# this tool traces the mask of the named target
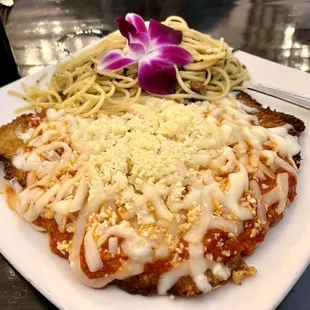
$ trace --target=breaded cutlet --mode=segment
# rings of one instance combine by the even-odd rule
[[[18,136],[19,131],[23,132],[30,127],[34,127],[38,126],[38,121],[43,117],[33,114],[20,116],[11,123],[0,128],[0,160],[4,162],[5,166],[6,179],[16,178],[24,187],[26,177],[25,173],[13,167],[11,163],[14,156],[18,151],[26,148],[26,146]],[[276,127],[289,123],[292,127],[289,134],[297,136],[306,129],[303,121],[291,115],[265,108],[253,98],[244,92],[240,92],[237,96],[237,99],[249,107],[256,108],[257,112],[253,112],[258,118],[261,126],[268,128]],[[153,271],[147,272],[122,280],[115,280],[112,284],[116,285],[130,294],[152,295],[156,294],[159,277],[159,272]],[[236,283],[240,283],[242,279],[245,275],[250,275],[255,273],[255,269],[247,266],[241,256],[251,255],[259,243],[263,242],[265,234],[262,238],[258,238],[251,244],[251,248],[246,248],[247,251],[232,257],[226,264],[232,269],[232,278]],[[191,277],[187,276],[181,278],[169,291],[170,294],[177,296],[193,296],[201,294]],[[210,280],[210,284],[214,287],[224,284],[227,281],[221,281],[207,271],[206,274]],[[294,157],[295,162],[299,167],[300,159],[300,155]]]
[[[239,92],[237,96],[238,100],[249,107],[258,109],[254,114],[258,117],[261,126],[268,128],[276,127],[281,125],[290,124],[293,128],[288,132],[292,135],[298,137],[305,129],[304,122],[292,115],[287,114],[270,109],[269,107],[265,108],[248,94],[244,92]],[[120,288],[132,294],[152,295],[156,293],[158,280],[159,276],[155,273],[151,274],[142,274],[121,281],[117,280],[114,283]],[[241,256],[235,256],[226,264],[233,270],[232,275],[234,282],[240,284],[242,278],[255,273],[255,268],[247,266]],[[169,293],[176,296],[193,296],[201,294],[191,277],[187,276],[182,278],[170,289]],[[216,287],[225,283],[216,278],[206,272],[212,286]],[[295,164],[299,167],[301,158],[299,154],[294,157]],[[258,242],[253,246],[255,247],[261,242]]]

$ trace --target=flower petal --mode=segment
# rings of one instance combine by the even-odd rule
[[[161,59],[151,58],[147,57],[147,59],[144,59],[139,62],[138,74],[138,78],[139,86],[146,91],[152,94],[161,95],[166,95],[175,93],[177,82],[175,69],[172,65]]]
[[[166,26],[155,20],[151,19],[150,23],[149,24],[148,32],[150,39],[152,43],[152,48],[155,48],[156,46],[165,45],[169,44],[176,45],[180,44],[182,41],[182,32],[180,31],[175,30],[170,27]]]
[[[179,46],[173,45],[169,45],[158,49],[149,54],[152,58],[162,59],[163,60],[171,63],[177,65],[182,66],[190,63],[193,62],[193,58],[191,54],[185,49]]]
[[[120,16],[121,17],[116,18],[115,21],[115,22],[118,26],[119,30],[124,37],[129,41],[130,39],[130,37],[134,37],[137,33],[137,30],[134,25],[129,22],[124,18]]]
[[[104,56],[100,61],[97,67],[99,71],[116,70],[117,70],[137,62],[133,59],[125,57],[121,51],[119,50],[113,50],[104,55]]]
[[[128,44],[129,50],[129,52],[125,55],[129,58],[136,60],[145,55],[146,51],[145,47],[141,44],[139,43],[130,43],[132,44]]]
[[[133,36],[130,35],[130,37],[128,41],[129,45],[133,44],[131,43],[136,43],[142,45],[146,54],[147,50],[148,51],[150,44],[150,42],[149,37],[147,33],[137,33]]]
[[[147,28],[144,21],[142,17],[137,14],[133,13],[128,13],[125,18],[125,20],[132,24],[135,28],[136,28],[137,32],[147,33]]]
[[[143,46],[143,47],[145,51],[144,54],[147,51],[150,45],[150,40],[148,35],[146,31],[142,32],[138,32],[138,31],[135,26],[128,21],[126,20],[122,17],[119,17],[115,19],[115,21],[118,25],[119,29],[121,33],[127,40],[129,45],[133,43],[137,43]],[[141,24],[137,26],[141,27]]]

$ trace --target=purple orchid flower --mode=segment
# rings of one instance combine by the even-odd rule
[[[113,50],[107,53],[100,61],[98,65],[98,70],[103,71],[117,70],[138,62],[138,81],[141,88],[150,93],[160,95],[166,95],[175,93],[177,82],[176,73],[174,65],[181,66],[191,63],[193,59],[190,53],[178,45],[182,42],[182,33],[162,24],[155,20],[151,19],[148,28],[141,16],[133,13],[128,13],[125,18],[119,16],[115,21],[118,25],[120,32],[127,40],[129,51],[125,56],[121,50]]]

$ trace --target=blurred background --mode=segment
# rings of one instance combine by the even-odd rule
[[[12,48],[21,77],[33,73],[49,65],[54,64],[61,58],[99,40],[103,36],[117,28],[113,22],[118,15],[124,15],[128,12],[136,12],[146,19],[153,18],[162,20],[171,15],[179,15],[186,19],[190,26],[219,38],[223,36],[231,46],[303,71],[309,71],[310,9],[310,2],[305,0],[164,0],[33,0],[17,0],[12,8],[1,7],[0,14],[8,40]]]
[[[158,20],[162,20],[171,15],[179,15],[186,19],[190,27],[208,33],[217,38],[223,37],[231,46],[253,54],[306,72],[310,72],[310,0],[305,0],[15,0],[13,7],[0,6],[0,87],[22,76],[33,74],[88,45],[96,42],[117,28],[113,21],[117,16],[124,15],[128,12],[135,12],[147,19],[154,18]],[[6,310],[25,309],[33,310],[42,309],[56,309],[34,289],[0,256],[0,309]],[[310,310],[310,302],[308,298],[310,291],[310,269],[304,275],[278,309],[285,310]]]

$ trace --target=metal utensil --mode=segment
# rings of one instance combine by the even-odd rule
[[[272,97],[283,100],[297,106],[310,111],[310,96],[308,96],[292,92],[274,87],[268,86],[258,83],[251,81],[247,82],[246,83],[246,88],[250,90],[258,92]]]

